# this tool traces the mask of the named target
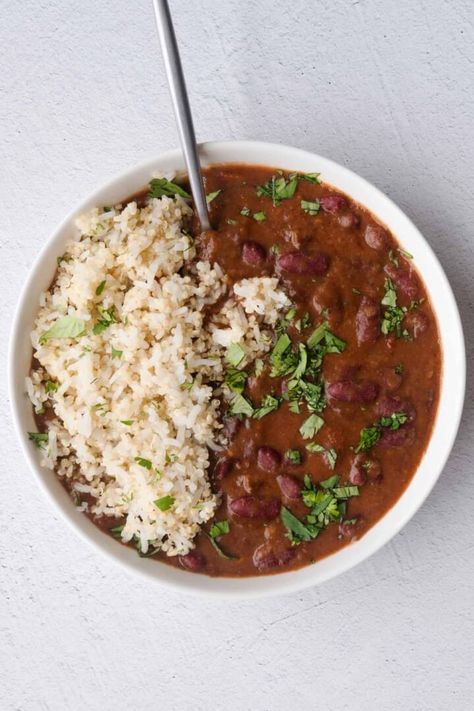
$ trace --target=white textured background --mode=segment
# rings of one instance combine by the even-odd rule
[[[307,708],[334,711],[470,711],[474,706],[474,529],[473,414],[471,386],[457,444],[437,487],[415,519],[375,557],[343,577],[296,596],[238,604],[179,597],[130,576],[81,544],[41,495],[21,455],[11,427],[3,377],[0,434],[0,710],[43,711],[201,710],[278,711]],[[354,169],[388,193],[421,228],[442,261],[460,304],[470,354],[473,346],[473,308],[474,50],[473,13],[471,0],[220,0],[172,1],[199,139],[254,138],[292,144],[322,153]],[[0,0],[0,208],[2,360],[18,293],[34,257],[58,221],[81,198],[114,173],[178,143],[148,0]]]

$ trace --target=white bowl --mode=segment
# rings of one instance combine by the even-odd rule
[[[211,142],[200,146],[202,164],[240,162],[273,166],[304,172],[321,172],[323,180],[335,186],[365,206],[387,225],[401,243],[414,257],[414,263],[422,276],[438,320],[443,356],[443,369],[440,400],[431,440],[415,475],[401,498],[361,539],[324,559],[303,569],[274,575],[240,579],[216,578],[193,574],[138,556],[135,551],[120,544],[102,532],[84,515],[76,511],[69,496],[52,472],[41,467],[37,450],[27,437],[27,432],[35,429],[32,407],[25,394],[24,379],[29,370],[32,352],[29,336],[38,307],[40,294],[49,287],[56,268],[56,258],[63,253],[65,244],[74,234],[73,222],[76,216],[97,205],[117,203],[146,185],[154,171],[184,171],[185,167],[180,150],[175,150],[126,171],[83,201],[62,223],[44,247],[34,265],[20,298],[11,336],[9,370],[10,394],[15,425],[26,457],[41,487],[77,533],[99,550],[134,572],[163,585],[186,592],[227,597],[246,598],[294,592],[332,578],[367,558],[393,537],[411,518],[428,495],[442,471],[455,439],[462,411],[465,387],[465,354],[463,334],[457,307],[449,283],[435,255],[416,227],[391,200],[361,177],[325,158],[305,151],[281,145],[246,141],[242,142]]]

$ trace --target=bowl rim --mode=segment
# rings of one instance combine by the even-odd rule
[[[18,300],[10,332],[8,359],[8,387],[14,425],[25,457],[41,489],[68,524],[83,540],[130,572],[176,591],[209,597],[244,599],[273,596],[299,591],[317,585],[345,572],[375,553],[402,529],[424,502],[441,474],[455,441],[463,410],[466,376],[466,362],[464,338],[460,316],[450,284],[434,251],[413,223],[389,197],[362,177],[343,166],[318,154],[290,146],[262,141],[211,141],[199,144],[199,153],[204,164],[242,163],[285,167],[281,160],[310,162],[321,169],[321,173],[334,172],[341,180],[357,185],[358,190],[377,201],[410,231],[435,272],[449,316],[450,338],[454,340],[453,366],[457,369],[450,400],[450,417],[448,429],[439,440],[435,469],[419,489],[417,497],[405,500],[406,493],[412,489],[426,455],[426,450],[415,473],[401,496],[379,521],[359,540],[321,560],[298,570],[245,578],[214,578],[198,575],[139,557],[133,550],[119,545],[73,508],[71,501],[61,484],[57,482],[67,499],[52,492],[52,472],[39,465],[38,457],[28,440],[21,412],[24,396],[17,387],[23,312],[28,310],[28,299],[42,264],[56,244],[68,242],[64,233],[69,230],[69,240],[74,218],[92,206],[100,194],[112,191],[123,182],[134,180],[137,175],[150,175],[164,164],[174,164],[176,171],[182,171],[183,161],[180,149],[170,150],[127,168],[91,192],[64,218],[48,238],[31,266]],[[442,378],[438,408],[427,449],[432,445],[439,416],[447,363],[446,353],[441,342],[442,356]],[[402,498],[405,502],[397,517],[391,516],[389,526],[379,527],[400,505]],[[240,155],[256,154],[252,160],[238,160]],[[438,313],[433,305],[441,336],[441,324]],[[325,182],[347,192],[332,180]],[[266,155],[275,154],[275,161],[268,161]],[[381,536],[373,535],[374,529],[380,529]],[[397,240],[403,245],[402,237],[396,233]],[[91,530],[78,517],[90,523]],[[265,159],[258,161],[258,154],[265,155]],[[424,278],[417,261],[417,268]],[[128,556],[132,552],[135,560]]]

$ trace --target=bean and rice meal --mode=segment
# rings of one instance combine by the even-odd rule
[[[299,567],[324,556],[363,534],[397,499],[415,471],[431,430],[439,388],[440,354],[436,325],[419,277],[391,234],[365,209],[321,182],[318,175],[283,174],[266,167],[216,166],[206,170],[206,187],[215,231],[201,235],[185,188],[162,176],[151,181],[149,191],[116,206],[99,206],[76,220],[77,233],[60,258],[51,288],[43,294],[31,337],[34,354],[26,386],[39,429],[29,436],[40,449],[41,463],[60,478],[80,512],[123,543],[135,546],[140,555],[214,575],[249,575]]]

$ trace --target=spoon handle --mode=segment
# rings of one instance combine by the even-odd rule
[[[170,12],[167,0],[153,0],[157,27],[170,91],[183,152],[188,172],[190,184],[195,206],[203,232],[210,229],[209,215],[200,167],[193,123],[186,87]]]

